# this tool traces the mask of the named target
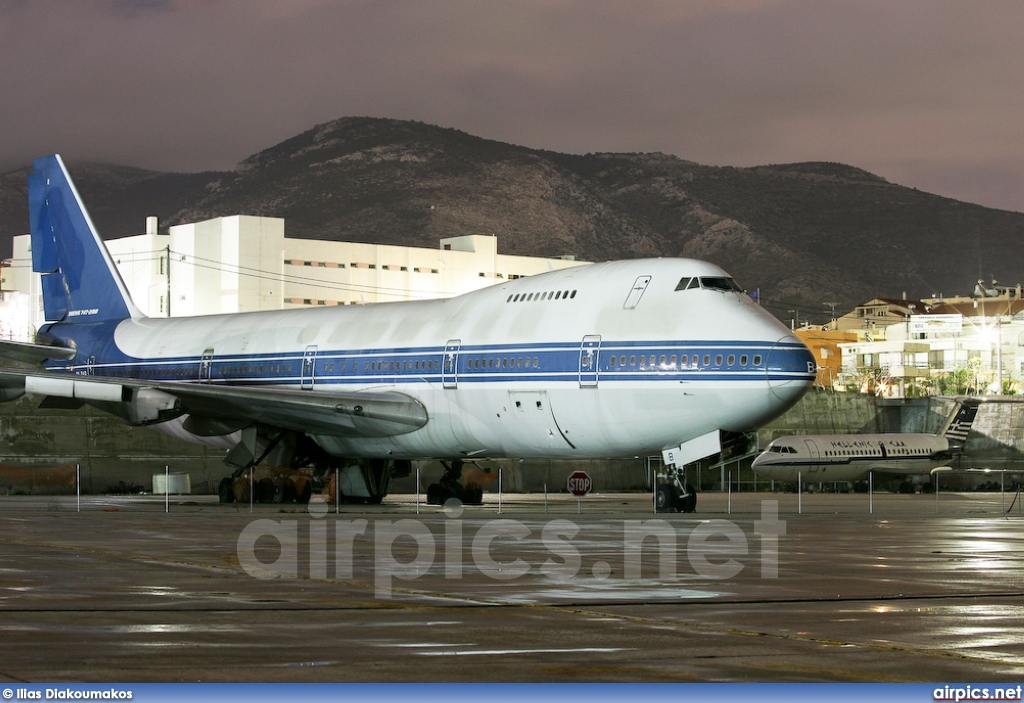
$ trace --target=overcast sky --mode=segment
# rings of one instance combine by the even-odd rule
[[[245,157],[323,122],[349,115],[413,119],[524,146],[574,153],[660,151],[705,164],[741,166],[814,160],[844,162],[869,170],[893,182],[984,205],[1024,211],[1024,8],[1019,0],[952,1],[934,0],[662,0],[506,0],[334,1],[324,0],[0,0],[0,172],[26,166],[34,156],[60,151],[69,160],[95,160],[162,170],[192,171],[229,169]]]

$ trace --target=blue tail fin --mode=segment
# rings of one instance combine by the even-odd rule
[[[105,246],[99,236],[59,155],[53,155],[34,160],[34,172],[28,176],[28,184],[33,270],[41,273],[44,309],[47,321],[97,322],[143,316],[134,304]]]

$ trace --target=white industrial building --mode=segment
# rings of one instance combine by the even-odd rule
[[[147,233],[105,242],[136,305],[149,317],[174,317],[320,306],[346,305],[449,297],[512,279],[588,263],[571,257],[545,258],[498,254],[496,236],[472,235],[441,239],[438,249],[286,238],[284,219],[238,215],[171,227],[168,234],[158,234],[156,218],[147,219]],[[28,341],[44,322],[39,276],[31,271],[31,243],[29,235],[14,236],[13,257],[1,271],[0,337]]]

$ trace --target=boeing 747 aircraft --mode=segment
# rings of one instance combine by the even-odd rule
[[[763,453],[755,458],[751,467],[755,473],[767,478],[787,482],[854,481],[866,478],[870,471],[892,474],[924,474],[935,468],[946,467],[963,453],[968,434],[977,414],[979,401],[975,399],[959,399],[938,434],[908,433],[819,435],[797,435],[782,437],[771,442]]]
[[[670,462],[671,483],[663,485],[664,501],[677,510],[693,510],[695,498],[681,467],[720,450],[722,436],[752,430],[789,409],[812,384],[816,370],[813,355],[783,326],[753,302],[723,270],[706,262],[686,259],[647,259],[593,264],[511,281],[449,299],[179,318],[147,318],[135,307],[59,156],[36,159],[29,183],[33,268],[41,274],[46,318],[35,343],[2,342],[0,354],[42,365],[40,371],[9,369],[0,372],[0,398],[10,400],[28,392],[64,407],[89,404],[118,415],[133,426],[148,426],[193,441],[224,447],[235,475],[258,463],[341,471],[348,496],[380,502],[394,475],[408,474],[411,460],[431,458],[445,461],[446,474],[427,491],[435,503],[459,494],[462,462],[483,457],[575,459],[643,456],[660,453]],[[230,480],[224,480],[221,497],[231,498]]]

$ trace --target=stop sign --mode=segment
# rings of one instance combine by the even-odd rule
[[[567,478],[567,488],[574,496],[581,497],[586,495],[592,490],[592,481],[590,476],[584,471],[575,471]]]

